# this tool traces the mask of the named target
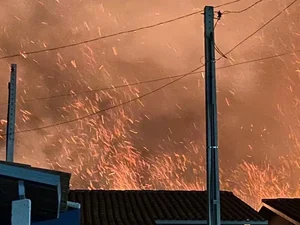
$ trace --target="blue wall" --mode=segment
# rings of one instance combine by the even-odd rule
[[[44,221],[36,222],[32,222],[32,225],[80,225],[80,209],[71,209],[66,212],[62,213],[60,213],[60,215],[59,219],[53,220]]]

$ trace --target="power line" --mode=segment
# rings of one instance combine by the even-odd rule
[[[237,11],[224,11],[223,13],[224,15],[229,14],[237,14],[242,13],[252,8],[256,5],[264,1],[265,0],[259,0],[257,1],[251,5],[241,10]]]
[[[73,96],[91,93],[102,91],[113,90],[121,88],[124,88],[132,86],[145,84],[150,83],[157,82],[169,79],[180,77],[184,75],[185,74],[177,74],[179,75],[174,75],[160,78],[143,81],[140,81],[127,84],[118,85],[116,86],[106,87],[98,89],[87,90],[79,92],[75,92],[57,95],[50,96],[44,97],[32,98],[22,100],[25,102],[38,101],[39,101],[51,99],[55,99],[65,97]],[[8,103],[2,102],[0,105],[5,105]],[[190,74],[196,74],[194,73],[196,72],[192,73]]]
[[[80,95],[92,93],[103,91],[119,89],[120,88],[124,88],[132,86],[140,85],[144,84],[157,82],[161,81],[180,77],[184,75],[185,74],[177,74],[179,75],[174,75],[160,78],[147,80],[143,81],[119,85],[108,87],[101,88],[97,89],[87,90],[79,92],[75,92],[63,94],[37,98],[25,99],[24,102],[39,101],[51,99],[55,99],[60,98],[72,96],[77,97],[75,96]],[[245,61],[240,63],[236,63],[231,65],[228,65],[223,67],[219,67],[217,68],[218,70],[228,68],[235,66],[251,63],[256,62],[262,61],[287,55],[296,53],[300,52],[300,48],[299,50],[290,51],[285,53],[277,54],[261,58],[250,60]],[[188,76],[201,73],[205,71],[198,71],[190,73],[189,74]],[[1,105],[8,104],[6,103],[1,103]]]
[[[253,32],[253,33],[249,35],[244,39],[237,44],[230,50],[224,54],[222,51],[218,52],[221,56],[215,61],[218,61],[223,58],[224,58],[238,47],[241,45],[256,34],[257,33],[264,28],[274,20],[278,17],[289,8],[299,0],[295,0],[292,2],[278,13],[273,17],[265,23],[260,27]],[[260,0],[258,1],[246,8],[240,11],[235,11],[237,12],[231,11],[232,12],[228,11],[228,12],[233,13],[238,13],[243,12],[251,8],[262,1],[264,0]]]
[[[187,76],[194,74],[198,74],[203,72],[205,71],[200,71],[196,72],[198,69],[203,68],[203,64],[190,72],[185,74],[178,75],[171,77],[165,78],[167,79],[174,78],[178,78],[164,85],[151,91],[137,97],[121,103],[117,105],[111,106],[107,108],[98,111],[91,114],[85,115],[85,116],[70,120],[58,123],[45,126],[26,130],[22,130],[14,133],[25,133],[49,128],[59,126],[61,125],[70,123],[81,120],[112,109],[116,108],[141,99],[154,93],[165,88],[166,87],[182,79]],[[283,53],[256,59],[249,60],[242,62],[237,63],[230,65],[219,67],[218,66],[217,70],[229,68],[241,65],[257,62],[275,58],[280,57],[291,54],[294,54],[300,52],[300,49],[296,50]],[[2,136],[6,136],[6,134],[0,134]],[[151,82],[151,80],[148,81]]]
[[[265,23],[251,34],[237,44],[230,50],[226,53],[225,54],[216,46],[215,46],[217,51],[221,54],[221,56],[218,60],[227,55],[237,48],[265,27],[279,16],[295,3],[299,0],[295,0],[287,6],[268,21]],[[180,77],[182,75],[176,75],[174,76],[166,77],[157,79],[140,82],[136,82],[131,84],[131,85],[126,84],[118,86],[105,88],[104,89],[96,90],[97,91],[111,90],[112,89],[130,86],[134,85],[138,85],[148,83],[159,81],[172,78]],[[60,97],[70,96],[72,95],[76,95],[76,93],[74,94],[67,94],[54,96],[37,98],[35,99],[30,99],[26,101],[29,101],[42,100]],[[264,0],[260,0],[243,10],[244,11]],[[94,90],[87,90],[89,91],[79,92],[79,94],[89,93],[90,92],[94,92]],[[238,0],[230,2],[230,4],[235,3],[240,1],[242,0]],[[216,22],[215,26],[216,28],[217,23],[219,20],[219,18]],[[225,5],[223,4],[218,6],[216,7],[219,7]],[[203,57],[203,55],[200,59],[200,62]],[[5,103],[0,103],[3,104],[7,104]]]
[[[63,49],[76,46],[93,42],[113,37],[125,34],[133,33],[139,31],[156,27],[162,25],[177,21],[203,12],[203,10],[199,10],[201,11],[196,11],[176,18],[168,20],[154,24],[137,28],[129,30],[123,31],[118,32],[110,34],[95,38],[86,40],[79,42],[74,43],[46,49],[42,49],[34,51],[23,52],[22,54],[25,55],[30,55],[39,53],[44,52],[54,51],[56,50]],[[10,58],[22,56],[19,52],[18,54],[16,54],[0,57],[0,60]]]
[[[300,51],[300,49],[292,51],[291,51],[279,54],[268,56],[256,59],[248,60],[243,62],[237,63],[233,63],[235,64],[219,67],[218,66],[217,70],[228,68],[229,68],[241,65],[252,63],[256,62],[263,61],[271,59],[280,57],[292,54],[299,53]]]
[[[133,98],[127,101],[125,101],[119,104],[115,105],[109,107],[98,111],[91,114],[88,114],[84,116],[70,120],[54,124],[36,128],[25,130],[14,132],[17,133],[23,133],[40,130],[58,126],[70,123],[77,121],[82,120],[87,118],[98,114],[112,109],[117,108],[130,103],[136,101],[152,94],[158,91],[163,89],[168,86],[182,79],[192,73],[198,70],[204,66],[199,66],[188,73],[184,74],[176,79],[151,91],[139,96],[140,97]],[[7,135],[5,134],[1,135],[3,136]]]
[[[169,23],[183,18],[203,12],[203,10],[201,10],[192,13],[163,22],[145,27],[137,28],[140,29],[145,29],[152,27],[161,25],[165,23]],[[77,95],[75,94],[77,93],[70,93],[72,94],[53,95],[55,96],[46,97],[42,97],[29,99],[23,100],[27,102],[43,100],[50,99],[54,99],[62,97],[73,96]],[[153,80],[142,82],[136,82],[131,85],[138,85],[146,83],[159,81],[167,79],[169,79],[169,77],[164,77],[166,78],[160,78]],[[216,8],[224,6],[242,1],[243,0],[236,0],[230,2],[218,5],[214,8]],[[223,54],[219,48],[215,49],[218,51],[221,56],[226,58],[226,54]],[[90,90],[86,91],[80,92],[78,93],[81,94],[95,92],[94,90]],[[219,20],[220,20],[223,13],[222,14],[219,10],[220,15],[215,24],[215,29],[217,25]],[[109,88],[99,89],[103,91],[108,90],[114,89],[117,87],[107,87]],[[38,53],[37,51],[35,52],[28,52],[23,54],[33,54]],[[118,86],[118,88],[126,87],[129,86],[125,84],[123,85]],[[69,47],[71,47],[71,45],[65,45],[67,46],[62,46],[62,48]],[[111,35],[115,36],[120,34],[120,31],[119,33],[111,34]],[[110,36],[108,35],[109,36],[103,36],[99,38],[102,39]],[[182,75],[175,75],[170,77],[179,77]],[[44,50],[39,50],[39,52],[47,51],[46,49],[42,49]],[[2,102],[0,105],[5,105],[8,103]],[[133,30],[129,30],[131,31],[123,31],[126,32],[133,32]],[[90,41],[94,41],[97,39],[91,39],[93,40],[88,40]],[[48,50],[48,51],[55,50],[57,50],[53,48],[53,49]],[[17,54],[11,57],[19,56]],[[202,60],[203,56],[200,58],[200,62]],[[251,6],[246,8],[247,9],[254,5],[252,4]],[[4,58],[3,57],[1,58],[0,56],[0,60]],[[7,56],[8,58],[12,56]],[[76,44],[76,43],[72,45],[72,46]],[[264,0],[259,0],[262,1]],[[236,45],[235,48],[237,47]],[[59,48],[61,47],[56,47]],[[204,65],[202,62],[201,63]]]
[[[201,68],[205,67],[202,65],[193,70],[186,74],[185,74],[178,78],[166,84],[147,93],[136,98],[134,98],[124,102],[117,105],[112,106],[105,109],[100,110],[91,114],[85,115],[85,116],[70,120],[54,124],[41,127],[33,128],[34,129],[23,130],[15,132],[16,133],[24,133],[39,130],[45,129],[61,125],[70,123],[84,119],[92,116],[106,111],[112,109],[119,107],[137,100],[139,100],[147,96],[165,88],[170,85],[195,72]],[[251,34],[242,41],[240,42],[235,46],[227,53],[225,55],[229,54],[231,52],[251,37],[260,30],[262,29],[277,17],[283,12],[293,5],[294,3],[298,1],[299,0],[294,0],[293,2],[286,7],[279,13],[253,33]],[[234,65],[231,65],[227,67],[231,67]],[[1,135],[5,137],[6,134]],[[242,63],[238,64],[241,65]]]
[[[235,0],[222,4],[215,6],[215,8],[219,8],[220,7],[229,5],[239,2],[244,1],[242,0]]]
[[[251,34],[241,41],[230,50],[226,53],[224,54],[227,55],[229,54],[242,44],[252,37],[261,30],[269,24],[278,17],[289,8],[299,0],[295,0],[292,2],[282,10],[269,20],[256,30]],[[221,58],[218,58],[219,61],[222,57],[219,57]]]
[[[105,36],[77,43],[76,43],[69,45],[62,46],[54,48],[39,50],[35,51],[28,52],[22,53],[26,55],[47,51],[57,50],[61,48],[65,48],[70,47],[77,45],[95,41],[98,40],[106,38],[111,37],[125,33],[129,33],[134,32],[140,30],[146,29],[164,24],[172,22],[203,12],[203,10],[201,10],[186,15],[169,20],[155,24],[149,26],[137,28],[137,29],[120,32]],[[74,94],[63,94],[65,95],[60,95],[47,97],[43,97],[25,100],[26,102],[33,101],[44,100],[53,98],[54,99],[58,97],[63,97],[72,95],[76,95]],[[233,1],[222,4],[215,6],[215,8],[217,8],[235,3],[242,1],[243,0],[236,0],[234,1]],[[0,56],[0,60],[2,59],[20,56],[20,54],[17,54],[13,55],[1,57]],[[152,82],[168,79],[167,77],[161,79],[161,78],[154,80]],[[79,93],[83,93],[81,94],[93,92],[93,90],[91,91],[84,91]],[[135,85],[143,84],[144,82],[136,82]],[[114,87],[110,88],[105,88],[102,90],[107,90],[114,89]],[[120,85],[119,88],[129,86],[127,85]],[[0,105],[5,105],[8,103],[2,102]],[[216,27],[218,22],[220,18],[216,21],[215,27]],[[245,8],[248,9],[254,5],[250,5],[252,6]],[[200,62],[201,60],[204,57],[201,57]],[[145,83],[148,83],[147,80]]]
[[[216,43],[215,45],[215,49],[217,53],[219,53],[220,56],[227,59],[227,56],[221,51],[217,45]]]
[[[50,99],[54,99],[62,97],[73,96],[77,94],[82,94],[89,93],[97,91],[102,91],[125,87],[134,85],[138,85],[148,83],[160,81],[172,78],[180,77],[182,75],[176,75],[174,76],[166,77],[157,79],[140,82],[136,82],[129,85],[127,84],[117,86],[113,87],[109,87],[101,89],[95,90],[91,90],[70,94],[56,95],[48,97],[43,97],[24,100],[28,102],[32,101],[36,101]],[[261,30],[274,20],[295,3],[299,0],[295,0],[287,6],[277,14],[247,37],[241,41],[236,45],[229,51],[227,53],[223,54],[219,53],[222,55],[218,60],[232,52],[234,50]],[[236,3],[242,0],[236,0],[238,1],[234,1],[217,6],[218,7],[228,4]],[[245,9],[247,9],[248,9],[254,5],[259,3],[259,2],[263,0],[260,0]],[[8,103],[0,103],[0,105],[4,105]],[[202,56],[200,60],[203,58]],[[192,14],[187,14],[190,15]]]
[[[100,40],[117,36],[125,34],[133,33],[139,31],[148,29],[170,23],[189,17],[193,16],[197,14],[203,13],[203,10],[199,10],[194,12],[168,20],[157,23],[150,25],[137,28],[118,32],[106,35],[96,38],[86,40],[79,42],[74,43],[60,46],[56,47],[43,49],[32,51],[25,52],[4,56],[0,57],[0,60],[11,58],[18,57],[22,55],[30,55],[39,53],[44,52],[54,51],[56,50],[63,49],[76,46],[93,42]],[[233,1],[215,6],[215,8],[219,8],[220,7],[229,5],[238,2],[243,1],[241,0],[237,0]]]

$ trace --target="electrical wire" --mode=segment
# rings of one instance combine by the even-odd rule
[[[123,34],[127,34],[136,32],[156,27],[162,25],[170,23],[198,14],[203,12],[203,10],[199,10],[176,18],[157,23],[150,25],[137,28],[129,30],[123,31],[118,32],[110,34],[95,38],[86,40],[79,42],[74,43],[60,46],[51,48],[41,49],[40,50],[24,52],[16,54],[5,56],[0,57],[0,60],[10,58],[18,57],[22,55],[30,55],[45,52],[53,51],[67,48],[76,46],[93,42],[113,37],[118,36]]]
[[[36,101],[49,99],[53,99],[61,97],[74,96],[76,95],[76,93],[72,93],[70,94],[56,95],[48,97],[43,97],[28,99],[24,100],[24,102]],[[204,11],[202,10],[189,14],[185,15],[181,17],[178,17],[172,20],[168,20],[167,22],[174,21],[180,18],[181,19],[184,17],[190,16],[196,14],[194,13],[199,13]],[[227,5],[242,1],[243,0],[235,0],[237,1],[233,1],[219,5],[215,6],[215,8],[221,7]],[[219,19],[220,20],[223,13],[222,14],[219,10],[217,13],[218,16],[214,26],[214,30],[217,27],[218,23]],[[223,57],[226,58],[226,55],[216,46],[215,48],[218,53]],[[154,82],[163,80],[168,79],[170,79],[167,77],[163,77],[165,78],[159,78],[154,80],[150,80],[150,82]],[[138,85],[146,83],[150,83],[147,81],[143,82],[136,82],[131,85]],[[95,91],[93,90],[86,90],[88,91],[79,92],[79,94],[90,93]],[[109,88],[100,89],[104,91],[107,90],[115,89],[117,87],[107,87]],[[123,84],[125,85],[119,85],[117,88],[127,87],[129,85]],[[200,59],[201,64],[204,65],[204,64],[202,61],[202,60],[204,56],[203,55]],[[7,103],[6,102],[2,102],[0,105],[7,105]],[[29,52],[32,53],[39,53],[37,52]],[[146,27],[144,27],[140,29],[144,29]],[[105,38],[105,36],[104,36],[100,38]],[[170,76],[173,77],[177,77],[177,75],[176,76]],[[116,34],[118,33],[114,34],[112,35],[118,35]],[[161,25],[163,22],[160,23],[160,24]],[[46,50],[44,49],[45,50],[40,50],[42,51]],[[180,75],[178,75],[178,76],[182,76]],[[154,26],[156,25],[151,25]],[[24,53],[27,54],[29,53]],[[18,55],[13,55],[16,56]],[[1,56],[0,58],[1,60]]]
[[[110,90],[115,90],[120,88],[124,88],[132,86],[140,85],[149,83],[153,83],[161,81],[180,77],[184,75],[185,74],[177,74],[179,75],[175,75],[159,78],[136,82],[108,87],[101,88],[97,89],[87,90],[78,92],[66,93],[67,94],[54,95],[45,97],[33,98],[25,99],[23,100],[24,102],[41,101],[45,100],[62,98],[67,97],[77,97],[75,96],[86,94],[98,92]],[[225,66],[226,67],[218,67],[217,70],[218,70],[244,64],[255,62],[262,61],[287,55],[300,52],[300,48],[299,50],[291,51],[283,53],[265,57],[247,61],[243,62]],[[198,72],[193,72],[188,75],[191,75],[198,74],[203,72],[205,71],[200,71]],[[1,105],[7,105],[7,103],[1,103]]]
[[[122,103],[115,105],[109,107],[81,117],[66,121],[61,122],[54,124],[49,125],[26,130],[16,131],[15,134],[20,133],[25,133],[34,131],[41,130],[66,124],[82,120],[104,112],[109,110],[117,108],[135,101],[139,100],[148,96],[158,91],[163,89],[180,80],[192,73],[198,70],[204,66],[200,66],[187,73],[182,75],[176,79],[161,86],[138,97],[130,99],[130,100],[122,102]],[[1,135],[4,136],[6,136],[6,134]]]
[[[185,74],[178,78],[162,86],[144,94],[136,98],[131,99],[122,103],[98,111],[75,119],[62,122],[45,126],[26,130],[21,130],[14,133],[23,133],[40,130],[58,126],[65,124],[66,124],[81,120],[95,115],[106,111],[112,109],[119,107],[137,100],[139,100],[156,92],[163,89],[172,84],[180,80],[194,72],[205,66],[201,65],[195,69],[186,74]],[[299,0],[295,0],[291,3],[280,12],[253,33],[246,37],[244,40],[240,42],[229,51],[224,55],[226,55],[233,51],[256,33],[262,29],[266,26],[272,21],[280,15],[291,6]],[[2,134],[1,136],[6,136],[6,134]],[[229,66],[227,67],[233,67],[231,66],[233,65]]]
[[[237,14],[242,13],[252,8],[256,5],[264,1],[265,0],[259,0],[257,1],[251,5],[241,10],[237,11],[224,11],[223,13],[224,15],[233,14]]]
[[[257,29],[251,34],[237,44],[231,49],[227,52],[224,54],[227,55],[229,54],[245,42],[252,37],[257,33],[264,28],[274,20],[278,17],[284,12],[298,1],[299,0],[295,0],[292,2],[278,13],[273,17],[265,23],[260,27]],[[221,55],[221,57],[217,59],[217,61],[221,59],[222,57]]]
[[[238,2],[245,1],[243,0],[235,0],[225,3],[215,6],[215,8],[221,8],[219,7],[230,5]]]
[[[111,106],[107,108],[98,111],[91,114],[85,115],[85,116],[70,120],[58,123],[45,126],[31,129],[17,131],[14,133],[25,133],[33,131],[41,130],[66,124],[81,120],[112,109],[120,107],[132,102],[139,100],[156,92],[163,89],[168,86],[182,79],[187,76],[189,76],[193,74],[197,74],[205,72],[203,71],[196,71],[203,67],[203,65],[201,65],[190,72],[185,74],[178,75],[171,77],[165,78],[167,79],[174,78],[178,78],[161,86],[160,87],[153,90],[137,97],[121,103],[117,105]],[[300,49],[292,51],[291,51],[279,54],[268,56],[261,58],[249,60],[246,61],[220,67],[216,69],[219,70],[233,67],[247,64],[262,61],[271,59],[284,56],[286,55],[295,54],[300,52]],[[0,134],[3,138],[7,134]]]
[[[203,10],[199,10],[194,12],[168,20],[157,23],[150,25],[124,31],[122,31],[110,34],[95,38],[82,41],[70,44],[60,46],[56,47],[43,49],[32,51],[26,51],[19,53],[0,57],[0,60],[17,57],[30,55],[45,52],[53,51],[72,47],[97,41],[117,36],[136,32],[152,28],[166,24],[170,23],[199,14],[203,13],[205,11]],[[215,6],[215,8],[220,8],[220,7],[229,5],[240,1],[242,0],[237,0]]]
[[[221,56],[218,60],[230,53],[246,41],[266,26],[280,15],[286,10],[294,4],[294,3],[299,0],[294,0],[294,1],[277,14],[267,22],[250,35],[248,36],[240,42],[229,51],[225,54],[216,46],[216,49],[217,51]],[[57,96],[54,96],[50,97],[43,97],[35,99],[29,99],[25,101],[28,101],[41,100],[53,98],[57,98]],[[255,3],[243,10],[241,11],[244,11],[249,8],[254,6],[254,5],[259,3],[261,1],[258,1]],[[170,78],[158,78],[160,79],[153,80],[153,82],[163,80],[168,79]],[[144,82],[137,82],[133,84],[136,85],[144,83],[146,83]],[[61,95],[58,97],[70,96],[70,94],[66,94],[65,95]],[[102,90],[105,90],[113,89],[116,87],[111,87],[113,88],[106,88]],[[215,25],[216,28],[217,23],[220,19],[220,15]],[[118,87],[125,87],[129,85],[127,85],[122,85]],[[232,1],[234,2],[229,2],[231,3],[235,3],[239,1]],[[84,91],[86,92],[82,92],[82,93],[86,93],[90,91]],[[1,103],[1,105],[5,104],[7,103]],[[219,7],[223,5],[220,5],[216,7]],[[202,56],[200,60],[204,57]],[[147,81],[146,81],[147,84],[149,82]]]
[[[217,67],[217,70],[229,68],[241,65],[263,61],[276,58],[292,54],[300,53],[300,49],[292,51],[291,51],[279,54],[268,56],[256,59],[248,60],[243,62],[235,63],[233,64],[220,67]]]
[[[228,11],[220,12],[222,11],[214,12],[218,14],[217,20],[215,24],[214,29],[215,29],[218,23],[221,19],[222,16],[224,15],[233,14],[237,14],[242,13],[252,8],[256,5],[264,1],[265,0],[259,0],[247,7],[242,10],[236,11]],[[215,48],[216,52],[218,52],[220,56],[221,57],[217,59],[217,61],[221,59],[222,58],[228,59],[227,58],[226,53],[225,55],[215,43]]]
[[[222,55],[222,57],[227,59],[227,56],[221,51],[217,45],[218,44],[215,44],[215,48],[216,52],[220,54],[221,57]]]
[[[265,23],[260,27],[253,32],[253,33],[249,35],[244,39],[237,44],[230,50],[224,54],[218,47],[216,50],[221,56],[215,61],[218,61],[223,58],[226,58],[227,60],[227,55],[229,54],[245,42],[252,37],[261,30],[269,24],[278,17],[289,8],[299,0],[295,0],[292,2],[278,13],[273,17]],[[244,12],[249,9],[251,8],[262,1],[264,0],[260,0],[256,2],[243,10],[239,11],[229,11],[227,12],[234,13],[239,13]],[[222,14],[226,14],[225,12]]]
[[[119,85],[97,89],[87,90],[79,92],[73,92],[64,94],[48,96],[47,97],[43,97],[24,99],[23,102],[42,101],[42,100],[55,99],[64,97],[68,97],[70,96],[75,97],[78,95],[86,94],[91,93],[103,91],[119,89],[120,88],[124,88],[132,86],[140,85],[144,84],[157,82],[169,79],[180,77],[184,75],[185,74],[177,74],[179,75],[174,75],[160,78],[143,81],[134,82],[132,83]],[[4,102],[3,101],[0,105],[6,105],[8,104]]]

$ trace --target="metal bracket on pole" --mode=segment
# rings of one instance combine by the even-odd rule
[[[18,189],[19,199],[25,199],[25,188],[24,181],[23,180],[19,180],[18,183]]]
[[[206,141],[207,179],[208,207],[208,214],[207,219],[208,225],[221,225],[220,206],[219,172],[218,157],[218,137],[217,114],[217,94],[216,90],[215,57],[214,29],[214,8],[210,6],[206,6],[204,10],[205,36],[205,88],[206,110]]]
[[[12,63],[11,68],[11,72],[10,81],[8,85],[9,92],[8,101],[8,107],[7,122],[6,143],[6,161],[11,162],[13,162],[14,158],[14,143],[15,123],[15,118],[16,98],[16,83],[17,77],[16,79],[17,71],[17,65]]]

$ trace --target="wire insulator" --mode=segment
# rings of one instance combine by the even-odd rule
[[[219,11],[217,12],[218,18],[217,16],[218,20],[220,20],[223,14],[221,11]]]

